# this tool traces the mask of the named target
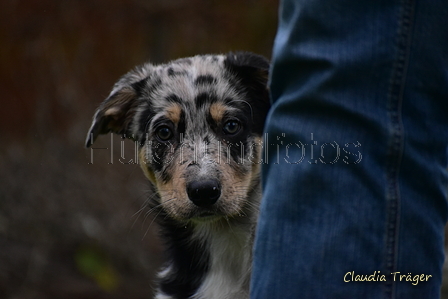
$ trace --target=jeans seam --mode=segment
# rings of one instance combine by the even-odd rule
[[[396,272],[398,251],[399,226],[400,216],[400,205],[401,203],[399,181],[399,175],[404,146],[404,129],[401,116],[406,75],[409,58],[412,33],[412,22],[414,13],[415,0],[402,0],[399,15],[398,32],[397,30],[395,49],[395,59],[392,68],[388,92],[388,105],[387,107],[390,127],[386,169],[386,199],[387,203],[386,224],[386,268],[389,273]],[[396,292],[395,284],[392,280],[388,280],[385,288],[386,298],[395,298]]]

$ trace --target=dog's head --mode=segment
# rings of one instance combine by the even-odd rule
[[[100,106],[96,112],[86,140],[86,147],[91,146],[99,134],[116,133],[140,142],[140,164],[146,176],[155,186],[158,193],[161,206],[171,218],[183,221],[194,220],[202,221],[216,219],[223,216],[230,217],[243,213],[243,207],[252,204],[247,202],[248,195],[259,185],[260,148],[262,132],[266,115],[270,106],[267,85],[269,62],[261,56],[246,52],[234,54],[197,56],[178,60],[159,66],[145,64],[124,75],[115,85],[109,96]]]

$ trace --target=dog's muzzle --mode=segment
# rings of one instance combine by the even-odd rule
[[[221,187],[218,180],[211,179],[201,180],[190,182],[187,186],[187,193],[189,198],[196,206],[201,207],[209,207],[216,203],[219,198],[221,194]]]

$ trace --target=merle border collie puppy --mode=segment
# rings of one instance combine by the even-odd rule
[[[148,202],[161,229],[161,236],[166,245],[167,261],[158,274],[157,299],[180,298],[209,299],[236,299],[249,297],[249,284],[251,272],[251,254],[261,192],[260,183],[260,166],[262,162],[262,131],[270,105],[267,83],[269,63],[264,57],[247,52],[240,52],[223,55],[204,55],[181,59],[160,65],[144,64],[124,75],[114,86],[109,96],[98,108],[87,136],[86,147],[91,146],[99,134],[116,133],[137,141],[139,145],[139,162],[155,193]]]

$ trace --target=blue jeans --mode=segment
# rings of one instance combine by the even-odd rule
[[[253,299],[323,298],[327,299],[378,298],[439,298],[444,257],[443,242],[447,211],[448,73],[448,2],[444,0],[284,0],[281,5],[279,27],[274,47],[270,83],[273,106],[268,118],[265,131],[267,149],[262,171],[264,193],[255,244],[251,295]]]

